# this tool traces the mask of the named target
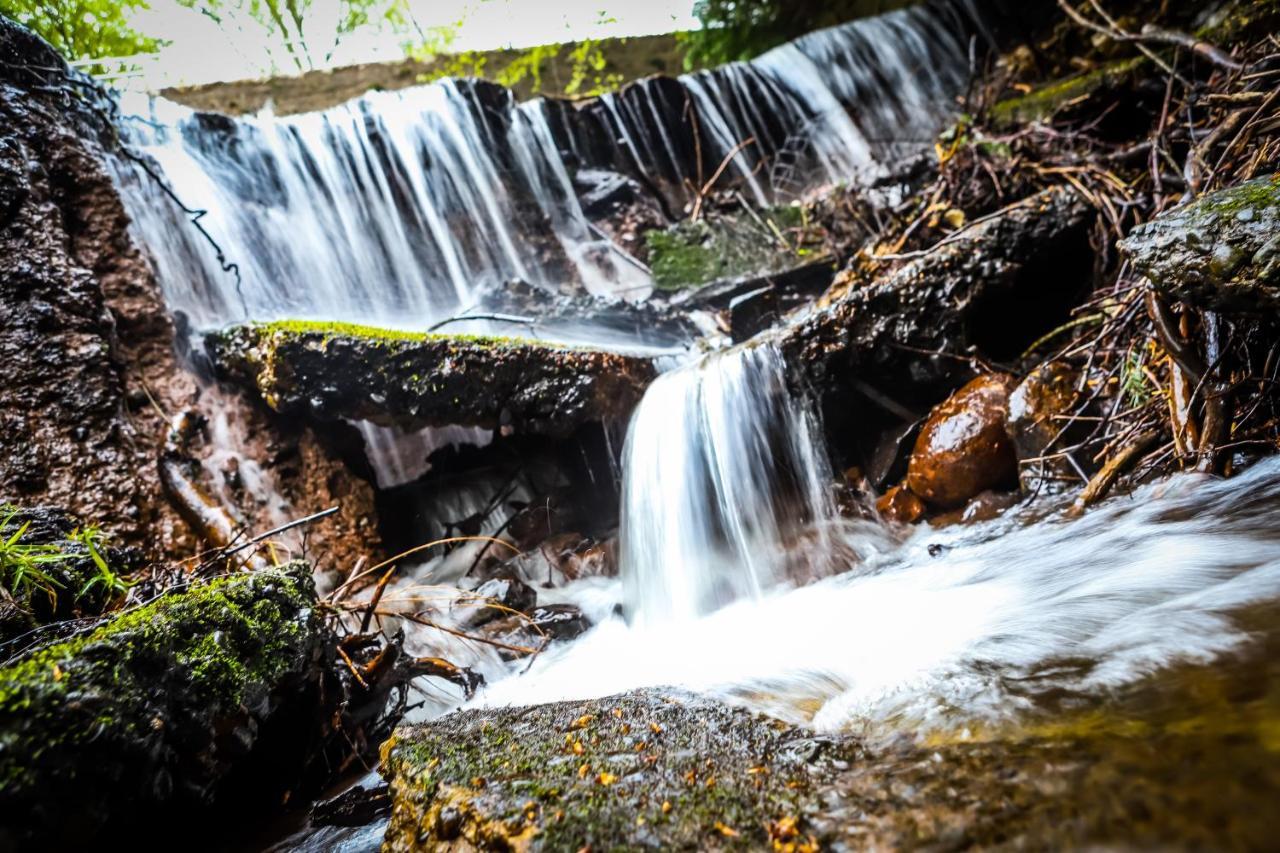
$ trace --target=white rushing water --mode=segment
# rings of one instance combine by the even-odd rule
[[[1059,517],[1028,523],[1016,515],[977,526],[934,530],[922,525],[901,543],[878,525],[849,525],[841,535],[856,557],[836,576],[800,588],[783,583],[757,599],[744,599],[708,614],[659,624],[631,623],[610,613],[597,587],[590,598],[604,622],[573,644],[542,654],[525,674],[496,683],[479,698],[480,703],[513,704],[602,696],[638,687],[675,685],[726,697],[823,730],[926,731],[1008,719],[1036,707],[1038,698],[1068,690],[1093,696],[1177,663],[1208,661],[1249,641],[1230,616],[1248,605],[1280,599],[1280,461],[1273,458],[1228,481],[1188,473],[1142,488],[1075,519]],[[641,569],[657,575],[674,574],[671,566],[651,565]],[[617,583],[611,594],[625,601],[627,586]]]
[[[924,142],[951,112],[968,70],[966,37],[977,18],[967,0],[936,0],[932,3],[811,34],[748,62],[673,79],[653,78],[580,106],[539,99],[516,105],[507,91],[487,84],[448,80],[394,92],[375,92],[322,112],[281,117],[265,114],[236,120],[206,116],[158,99],[139,110],[147,119],[130,122],[128,140],[186,205],[206,212],[199,221],[239,270],[238,281],[178,207],[133,162],[118,163],[117,176],[140,242],[150,254],[170,307],[197,330],[246,319],[314,318],[422,329],[473,304],[480,294],[518,278],[554,292],[583,292],[614,298],[642,298],[651,288],[647,271],[586,218],[572,179],[579,168],[620,172],[665,197],[676,216],[723,162],[727,168],[717,186],[738,184],[758,203],[768,203],[818,185],[862,177]]]
[[[644,625],[694,617],[737,599],[756,596],[785,579],[790,571],[812,577],[821,573],[820,565],[796,565],[798,554],[826,556],[826,541],[807,542],[802,550],[787,540],[807,527],[820,531],[836,517],[830,491],[832,479],[811,407],[788,392],[781,354],[769,343],[760,343],[715,354],[661,376],[647,391],[632,420],[623,454],[624,478],[621,508],[620,566],[633,621]]]

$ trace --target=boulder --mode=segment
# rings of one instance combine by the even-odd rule
[[[993,359],[1015,358],[1040,336],[1061,324],[1090,280],[1093,254],[1089,244],[1090,209],[1068,188],[1057,187],[1041,192],[949,237],[946,241],[866,280],[861,272],[846,270],[818,307],[775,334],[801,388],[839,389],[846,378],[873,375],[881,388],[899,383],[910,389],[951,387],[969,369],[964,356],[975,350]]]
[[[1014,482],[1017,462],[1012,443],[1005,430],[1009,396],[1016,380],[1002,374],[985,374],[974,379],[932,410],[918,437],[908,467],[907,484],[911,491],[932,505],[941,508],[958,507],[984,490]]]
[[[403,332],[340,323],[280,322],[236,326],[207,336],[208,350],[221,376],[257,392],[268,406],[281,413],[302,413],[321,420],[361,419],[408,429],[452,425],[511,428],[515,430],[564,437],[584,423],[625,419],[656,373],[650,359],[527,339]]]
[[[748,712],[682,693],[641,691],[598,700],[554,703],[535,707],[462,711],[420,726],[401,728],[383,748],[383,773],[391,782],[394,805],[382,850],[507,849],[766,849],[782,831],[768,827],[772,821],[786,821],[788,840],[803,840],[802,814],[818,804],[809,787],[809,775],[835,758],[836,749],[823,754],[823,739]]]
[[[645,849],[711,850],[1200,849],[1271,849],[1275,829],[1272,804],[1280,790],[1280,767],[1267,747],[1277,719],[1275,643],[1259,643],[1230,666],[1180,665],[1086,703],[1054,702],[1057,680],[1041,686],[1047,701],[1028,720],[1007,719],[976,736],[956,719],[905,736],[901,717],[884,729],[867,720],[865,735],[823,734],[669,689],[637,691],[597,700],[458,712],[421,725],[401,728],[383,750],[383,773],[391,782],[393,802],[384,851]]]
[[[1051,465],[1036,460],[1054,450],[1070,444],[1077,437],[1080,427],[1069,429],[1062,416],[1070,414],[1078,399],[1077,386],[1078,375],[1068,366],[1059,362],[1051,362],[1038,367],[1020,382],[1009,396],[1006,429],[1013,443],[1015,452],[1020,462],[1019,477],[1024,488],[1032,490],[1046,473],[1053,471],[1065,472],[1068,463],[1060,460]]]
[[[888,489],[876,502],[876,510],[884,519],[905,524],[911,524],[920,520],[926,513],[927,509],[923,501],[904,484],[899,484]]]
[[[1210,193],[1169,211],[1136,228],[1119,245],[1138,271],[1146,275],[1162,293],[1190,304],[1217,311],[1255,313],[1274,318],[1280,310],[1280,173]]]
[[[110,822],[134,831],[164,815],[217,801],[232,773],[254,759],[264,726],[288,712],[315,713],[327,639],[309,568],[301,562],[280,568],[224,577],[128,611],[93,630],[33,652],[0,669],[0,849],[66,849],[83,843]],[[261,746],[288,767],[291,740],[278,732]],[[254,784],[242,778],[235,796]]]

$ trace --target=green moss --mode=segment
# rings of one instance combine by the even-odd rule
[[[800,234],[791,238],[793,244],[806,242],[807,210],[798,206],[779,206],[763,210],[757,218],[745,213],[737,213],[717,219],[680,223],[665,230],[652,230],[645,234],[655,286],[664,290],[677,290],[726,279],[775,273],[797,265],[804,256],[804,252],[783,250],[778,235],[799,229]]]
[[[500,347],[531,346],[540,348],[573,350],[581,347],[514,336],[502,336],[471,334],[446,334],[409,331],[334,321],[281,320],[264,323],[255,323],[233,328],[230,332],[240,329],[251,330],[265,338],[279,334],[293,336],[320,335],[327,339],[342,337],[357,338],[370,342],[439,343],[456,342],[460,344]]]
[[[1002,100],[991,108],[991,117],[996,124],[1005,125],[1039,120],[1047,118],[1069,103],[1089,95],[1101,87],[1117,85],[1147,61],[1142,56],[1108,63],[1093,71],[1048,83],[1023,96]]]
[[[1250,181],[1228,188],[1204,195],[1188,206],[1187,210],[1198,215],[1206,214],[1234,216],[1244,210],[1259,215],[1264,209],[1280,207],[1280,173]]]
[[[0,807],[0,825],[27,827],[57,819],[43,810],[60,801],[77,801],[86,822],[101,821],[118,809],[163,794],[165,781],[181,771],[185,782],[203,791],[226,767],[218,743],[235,731],[243,731],[240,749],[254,741],[257,723],[272,712],[274,694],[288,682],[311,678],[322,633],[310,571],[300,562],[280,569],[231,576],[199,585],[122,614],[90,632],[39,650],[0,670],[0,786],[6,794]]]

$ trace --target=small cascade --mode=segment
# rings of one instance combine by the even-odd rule
[[[375,92],[322,112],[283,117],[266,114],[239,120],[191,111],[158,99],[141,110],[147,120],[130,122],[129,140],[184,203],[200,207],[199,223],[223,251],[232,273],[183,210],[132,161],[117,163],[117,177],[140,241],[149,251],[171,308],[195,330],[249,318],[335,319],[425,329],[513,278],[553,291],[640,300],[651,290],[647,270],[585,216],[574,180],[582,169],[617,173],[642,186],[675,220],[714,176],[716,190],[738,190],[754,204],[774,204],[823,185],[875,176],[881,164],[922,146],[950,112],[968,71],[966,39],[981,27],[967,0],[937,1],[811,34],[747,62],[676,78],[653,77],[583,104],[541,99],[517,105],[508,89],[479,81],[444,81],[394,92]]]
[[[716,354],[661,376],[648,390],[635,413],[624,449],[620,568],[634,621],[646,623],[691,619],[739,598],[751,597],[787,579],[806,580],[821,572],[818,565],[798,565],[797,559],[826,559],[832,550],[822,541],[796,548],[794,539],[804,528],[821,529],[835,514],[830,492],[831,475],[811,406],[788,391],[781,353],[764,342]]]

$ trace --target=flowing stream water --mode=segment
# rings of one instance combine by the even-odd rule
[[[942,724],[1015,712],[1035,702],[1036,688],[1096,691],[1181,660],[1204,660],[1244,641],[1231,618],[1232,609],[1280,595],[1280,536],[1269,518],[1280,492],[1280,463],[1266,462],[1229,483],[1179,476],[1076,519],[1009,517],[973,527],[901,534],[874,523],[839,520],[828,489],[832,479],[809,401],[788,390],[779,353],[760,344],[712,355],[663,375],[649,390],[633,419],[624,452],[620,579],[581,581],[541,596],[579,604],[598,626],[576,644],[542,653],[519,678],[490,650],[461,645],[448,651],[497,681],[479,701],[518,702],[597,695],[638,686],[676,684],[751,701],[782,716],[833,729],[893,719]],[[579,106],[541,99],[518,105],[497,86],[450,81],[364,97],[317,114],[230,120],[155,102],[131,138],[180,197],[207,210],[201,221],[239,271],[231,276],[179,209],[133,166],[120,164],[117,178],[171,308],[194,330],[247,318],[310,317],[423,328],[514,277],[554,290],[636,298],[649,292],[648,274],[588,220],[573,179],[578,168],[609,169],[643,182],[675,212],[718,165],[754,204],[772,204],[824,184],[875,176],[878,165],[918,149],[949,112],[969,67],[967,35],[982,29],[968,0],[940,0],[802,37],[749,62],[671,79],[653,78]],[[483,435],[398,435],[364,427],[383,487],[419,477],[425,448]],[[425,583],[437,597],[464,572],[473,552],[464,549],[413,572],[396,593],[412,601]]]

